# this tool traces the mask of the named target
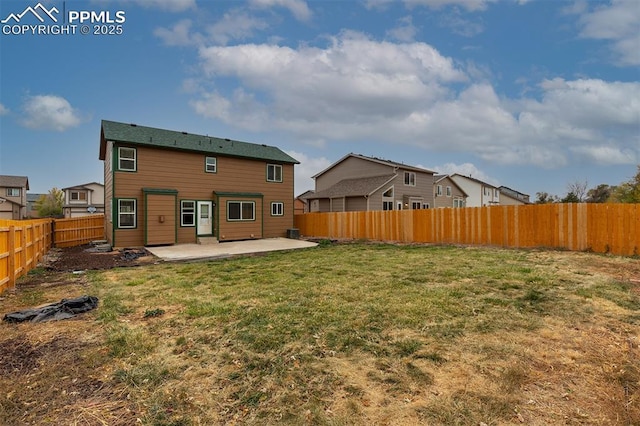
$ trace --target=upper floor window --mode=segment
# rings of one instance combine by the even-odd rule
[[[451,197],[452,193],[452,191],[451,186],[447,186],[446,189],[446,195],[447,197]]]
[[[498,198],[499,196],[499,189],[495,189],[494,192],[494,198]]]
[[[414,172],[404,172],[404,185],[413,186],[417,185],[416,184],[416,173]]]
[[[14,197],[19,197],[21,193],[21,189],[19,188],[7,188],[7,196]]]
[[[216,157],[206,157],[205,162],[205,171],[209,173],[216,173],[217,171],[217,161]]]
[[[441,196],[442,194],[442,185],[437,185],[437,189],[436,194],[437,196]]]
[[[73,201],[86,201],[87,199],[87,193],[84,191],[71,191],[70,194],[70,200]]]
[[[118,147],[118,169],[122,171],[136,171],[137,169],[136,149],[134,148]]]
[[[282,165],[272,164],[267,164],[267,181],[270,182],[282,182],[283,180],[282,169]]]

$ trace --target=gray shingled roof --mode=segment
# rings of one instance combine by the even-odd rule
[[[11,187],[20,188],[24,187],[29,190],[28,179],[26,176],[20,176],[0,175],[0,187]]]
[[[100,155],[102,161],[105,155],[103,145],[105,140],[117,142],[176,150],[196,151],[208,154],[265,160],[283,163],[299,164],[299,162],[278,148],[262,144],[257,144],[184,132],[167,130],[117,122],[102,120],[102,133]]]
[[[378,189],[386,183],[390,182],[397,175],[394,174],[390,175],[386,175],[371,177],[347,179],[341,181],[337,183],[325,190],[317,192],[306,197],[308,199],[330,198],[356,196],[364,196],[369,195]]]

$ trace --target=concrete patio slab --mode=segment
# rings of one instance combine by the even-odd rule
[[[301,240],[297,240],[285,238],[270,238],[264,239],[229,242],[223,242],[216,244],[182,244],[169,246],[145,247],[148,251],[165,261],[187,261],[204,260],[222,258],[245,254],[257,253],[275,251],[300,249],[304,248],[315,247],[317,243]]]

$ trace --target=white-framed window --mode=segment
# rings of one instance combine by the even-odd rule
[[[499,196],[499,189],[495,188],[497,189],[494,189],[494,198],[496,198],[496,200]]]
[[[227,201],[227,221],[251,221],[255,220],[255,202],[251,201]]]
[[[383,210],[386,211],[393,210],[393,201],[383,201],[382,204]]]
[[[191,227],[195,226],[195,215],[196,205],[195,201],[187,200],[182,200],[180,205],[180,209],[181,227]]]
[[[283,216],[284,214],[284,203],[282,202],[272,202],[271,205],[271,215],[274,216]]]
[[[118,228],[136,228],[137,219],[136,216],[136,199],[118,199]]]
[[[386,211],[391,210],[393,210],[393,207],[394,187],[392,186],[386,190],[382,195],[382,209]]]
[[[411,186],[415,186],[416,184],[416,174],[415,172],[411,172],[405,171],[404,174],[404,185]]]
[[[21,189],[19,188],[7,188],[6,195],[12,197],[19,197],[21,193]]]
[[[423,203],[422,206],[423,209],[428,209],[430,208],[430,204],[428,203]]]
[[[210,173],[216,173],[217,171],[217,161],[216,157],[206,157],[205,160],[205,172]]]
[[[453,207],[460,208],[464,207],[464,200],[462,199],[457,198],[453,200]]]
[[[423,204],[419,201],[412,201],[411,204],[411,208],[415,210],[421,209],[421,204]]]
[[[118,147],[118,170],[125,171],[136,171],[137,169],[136,148]]]
[[[70,191],[70,200],[73,201],[86,201],[87,199],[87,193],[84,191]]]
[[[436,194],[437,196],[441,196],[442,194],[442,185],[437,185],[437,189]]]
[[[451,197],[452,195],[452,190],[451,186],[447,186],[446,189],[446,195],[447,197]]]
[[[270,182],[281,182],[283,181],[282,170],[282,165],[274,164],[267,164],[267,181]]]

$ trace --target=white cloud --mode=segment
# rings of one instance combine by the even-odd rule
[[[416,35],[418,30],[413,24],[411,16],[406,16],[398,20],[399,25],[392,29],[387,31],[388,35],[397,40],[403,42],[409,42],[414,41]]]
[[[291,150],[285,152],[300,162],[301,163],[295,166],[295,194],[296,196],[306,191],[314,188],[314,181],[311,177],[330,166],[332,163],[329,159],[322,157],[313,158],[301,152]]]
[[[640,32],[639,28],[640,16],[640,9],[637,0],[612,0],[610,4],[596,7],[593,11],[584,12],[580,18],[579,24],[581,28],[580,36],[584,38],[607,40],[612,41],[612,49],[616,56],[617,64],[623,66],[633,66],[640,65]]]
[[[25,115],[22,121],[23,125],[29,128],[62,131],[72,127],[78,126],[82,120],[78,111],[73,108],[67,100],[62,97],[51,95],[38,95],[28,97],[23,105],[23,110]]]
[[[301,21],[307,21],[312,17],[312,13],[308,6],[306,2],[302,0],[251,0],[251,4],[255,6],[263,8],[278,7],[283,7],[289,10],[293,14],[295,18]]]
[[[450,6],[457,6],[472,12],[485,10],[489,3],[493,3],[498,0],[405,0],[405,3],[409,6],[426,6],[432,9],[441,9]]]
[[[154,29],[153,34],[164,42],[165,45],[170,46],[185,46],[198,44],[203,39],[197,34],[191,34],[192,21],[188,19],[184,19],[179,21],[170,28],[161,28],[161,27]]]
[[[263,30],[268,27],[267,23],[260,19],[249,15],[245,12],[240,10],[233,10],[224,14],[220,20],[209,27],[208,32],[214,42],[221,44],[226,44],[231,40],[241,40],[253,36],[255,30]]]
[[[4,115],[9,113],[9,109],[7,108],[2,104],[0,104],[0,116]]]
[[[300,46],[295,48],[285,46],[248,44],[229,46],[200,47],[201,84],[191,86],[198,91],[191,104],[198,114],[253,131],[280,132],[303,143],[320,145],[334,141],[355,141],[410,145],[441,152],[462,152],[475,155],[487,162],[505,164],[532,164],[545,167],[565,166],[579,158],[594,162],[627,164],[630,158],[639,158],[640,136],[637,130],[640,123],[640,83],[607,82],[595,79],[564,80],[559,78],[542,81],[523,97],[510,99],[499,95],[480,70],[470,65],[463,70],[426,43],[396,43],[376,41],[360,33],[346,32],[330,39],[325,47]],[[229,90],[214,84],[220,76],[237,84]],[[211,86],[219,87],[214,91],[202,89]],[[479,81],[469,82],[470,76]],[[596,149],[605,146],[609,151]]]
[[[463,18],[457,9],[452,13],[441,14],[439,22],[440,26],[448,28],[454,33],[466,37],[472,37],[481,33],[484,31],[484,25],[481,20],[481,18]]]

